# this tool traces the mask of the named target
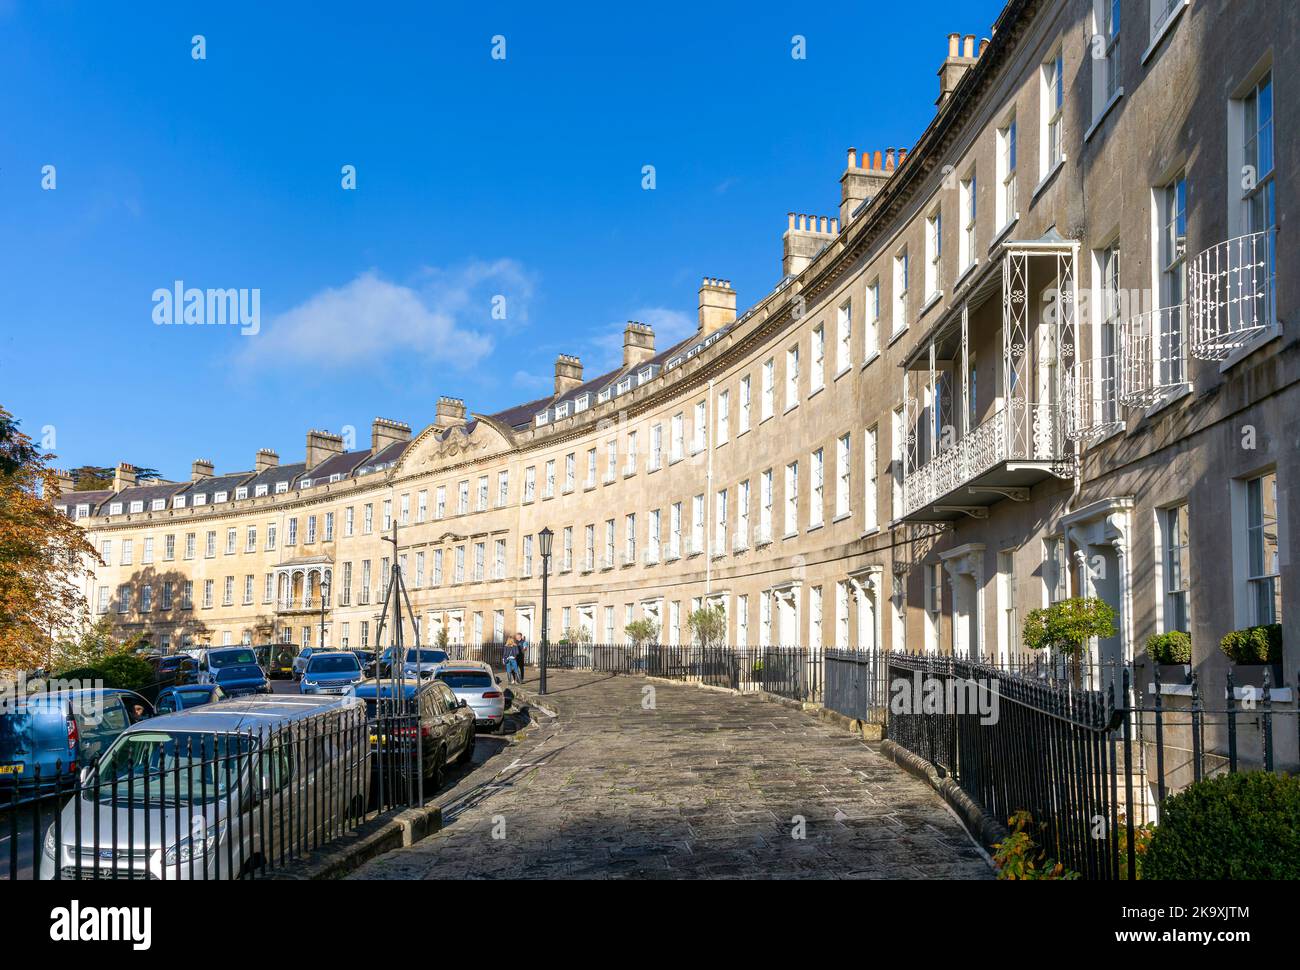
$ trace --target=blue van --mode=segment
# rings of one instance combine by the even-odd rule
[[[255,650],[251,647],[208,648],[200,662],[196,681],[201,684],[213,684],[220,686],[226,697],[232,698],[255,694],[268,694],[272,692],[267,676],[257,661]]]
[[[62,773],[64,785],[74,782],[78,768],[95,762],[103,751],[134,722],[153,715],[153,708],[142,696],[130,691],[117,689],[79,690],[33,694],[20,698],[9,698],[0,712],[0,805],[11,798],[15,787],[22,797],[54,789]]]

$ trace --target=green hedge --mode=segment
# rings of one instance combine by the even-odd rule
[[[1203,780],[1166,800],[1142,867],[1143,878],[1171,880],[1272,879],[1300,879],[1300,777],[1258,771],[1225,775]]]
[[[1191,660],[1191,639],[1184,631],[1171,631],[1163,634],[1155,634],[1148,637],[1145,645],[1148,656],[1153,663],[1162,665],[1171,664],[1189,664]]]
[[[98,665],[76,668],[61,672],[55,675],[60,680],[78,680],[88,685],[92,682],[101,681],[104,688],[130,690],[138,692],[154,683],[155,674],[151,665],[143,659],[127,653],[118,653],[103,659]]]
[[[1234,631],[1223,637],[1220,643],[1221,650],[1235,663],[1246,665],[1277,664],[1282,662],[1282,630],[1281,623],[1250,627]]]

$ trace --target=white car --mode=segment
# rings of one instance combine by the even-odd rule
[[[505,693],[499,679],[488,664],[480,661],[448,661],[438,665],[433,672],[434,678],[443,682],[452,689],[457,698],[465,701],[474,714],[476,728],[500,731],[505,725]]]

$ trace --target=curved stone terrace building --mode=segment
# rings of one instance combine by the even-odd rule
[[[702,602],[726,606],[731,643],[896,646],[1004,657],[1017,648],[1026,611],[1069,595],[1097,594],[1115,606],[1119,634],[1094,646],[1098,658],[1133,659],[1154,631],[1189,630],[1202,674],[1221,677],[1227,663],[1216,644],[1229,629],[1279,620],[1285,629],[1287,684],[1297,676],[1294,483],[1300,478],[1296,226],[1300,74],[1300,6],[1279,0],[1011,0],[987,40],[952,34],[940,69],[937,114],[910,149],[848,151],[837,212],[788,215],[779,283],[741,314],[729,282],[707,277],[699,289],[699,332],[663,351],[647,326],[628,324],[621,368],[590,380],[574,356],[556,360],[554,394],[495,414],[468,414],[462,401],[443,397],[423,430],[376,419],[369,449],[344,453],[339,436],[310,431],[303,461],[285,467],[263,450],[251,470],[217,476],[200,460],[189,483],[137,485],[123,466],[113,491],[64,497],[105,555],[89,592],[93,608],[165,643],[319,639],[321,576],[331,579],[324,633],[332,645],[373,645],[378,603],[394,551],[384,539],[396,519],[399,558],[426,638],[443,626],[454,641],[491,641],[517,629],[539,638],[540,529],[554,530],[551,631],[586,627],[597,641],[619,640],[629,619],[656,618],[668,643],[686,639],[686,616]]]

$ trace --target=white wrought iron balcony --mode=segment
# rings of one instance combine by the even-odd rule
[[[1179,304],[1142,313],[1122,322],[1119,332],[1118,398],[1121,404],[1134,407],[1148,407],[1176,389],[1184,386],[1187,379],[1187,360],[1186,305]]]
[[[1191,326],[1191,353],[1199,359],[1222,360],[1275,327],[1275,238],[1272,230],[1240,236],[1217,244],[1197,255],[1188,266],[1188,310]]]
[[[652,549],[647,549],[644,553],[643,560],[645,566],[652,566],[657,564],[659,560],[659,551]]]
[[[1078,360],[1074,369],[1066,374],[1064,388],[1066,400],[1066,420],[1065,435],[1072,440],[1088,440],[1102,437],[1123,426],[1118,399],[1118,360],[1116,354]]]
[[[738,553],[748,549],[748,543],[747,528],[740,528],[734,536],[732,543],[732,549],[733,553]]]

